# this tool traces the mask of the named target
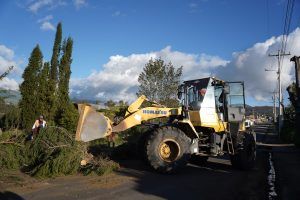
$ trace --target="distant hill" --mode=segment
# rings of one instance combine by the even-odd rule
[[[246,116],[253,115],[251,114],[260,115],[264,115],[273,116],[273,107],[271,106],[254,106],[246,105]],[[278,114],[279,110],[277,107],[277,112]]]
[[[5,90],[0,88],[0,97],[4,97],[5,98],[5,102],[8,103],[16,105],[20,101],[21,97],[21,95],[19,91],[11,90]]]
[[[256,115],[264,115],[273,116],[273,107],[271,106],[254,106],[246,105],[246,116],[252,115],[253,113]],[[21,95],[19,91],[11,90],[5,90],[0,88],[0,97],[4,97],[6,102],[6,103],[10,103],[16,105],[20,101],[21,97]],[[94,100],[90,100],[84,99],[86,100],[81,100],[74,98],[72,98],[72,102],[78,103],[79,102],[84,102],[94,104],[96,105],[105,107],[104,104],[104,102],[97,102]],[[278,114],[279,110],[277,107],[277,112]]]

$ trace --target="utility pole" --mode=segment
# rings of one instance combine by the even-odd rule
[[[279,103],[279,108],[278,127],[279,131],[278,129],[279,139],[280,137],[280,132],[282,127],[283,121],[283,97],[282,93],[281,78],[281,65],[280,67],[281,58],[283,58],[285,56],[290,55],[290,53],[287,54],[278,50],[278,53],[276,54],[269,54],[270,57],[277,57],[278,63],[278,72],[277,70],[278,76],[278,86],[279,92],[278,90],[279,96],[279,100],[278,105]]]
[[[277,111],[276,106],[276,93],[278,92],[274,91],[273,94],[272,101],[273,99],[273,122],[276,123],[277,122],[277,118],[276,120],[277,117],[277,114],[276,109]]]
[[[296,125],[295,138],[297,138],[296,141],[300,142],[300,136],[299,132],[300,128],[300,79],[300,56],[294,56],[289,60],[295,62],[295,66],[296,84],[296,104],[295,108],[296,114]]]
[[[2,74],[0,74],[0,80],[1,80],[9,74],[11,70],[12,71],[14,67],[15,66],[11,66],[6,70],[8,71],[6,71]]]

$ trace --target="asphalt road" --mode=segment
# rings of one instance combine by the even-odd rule
[[[125,200],[142,199],[156,200],[161,199],[178,199],[182,200],[205,199],[241,199],[245,200],[250,199],[269,199],[269,187],[267,178],[269,171],[269,157],[268,148],[258,147],[257,154],[257,161],[254,169],[250,171],[241,171],[232,168],[228,159],[224,158],[210,158],[208,162],[205,166],[198,166],[189,164],[184,170],[177,174],[171,175],[164,175],[151,171],[141,160],[126,160],[121,162],[121,170],[116,173],[100,177],[96,176],[72,176],[36,182],[20,187],[10,188],[8,196],[10,195],[16,199],[37,200],[41,199],[45,200],[49,199],[54,200],[67,199],[85,199],[94,200],[98,199],[105,200],[121,199]],[[267,133],[272,129],[268,126],[256,126],[258,142],[262,143],[269,137]],[[6,196],[2,194],[3,199]]]

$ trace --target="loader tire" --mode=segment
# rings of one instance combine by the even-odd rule
[[[149,137],[146,143],[146,152],[147,160],[150,166],[155,170],[161,173],[173,173],[177,171],[185,166],[189,160],[190,156],[190,150],[191,140],[184,132],[177,128],[169,126],[166,126],[155,129]]]
[[[153,131],[152,129],[150,130],[149,130],[141,134],[138,140],[137,147],[137,151],[140,159],[142,159],[142,160],[147,162],[147,155],[145,150],[148,139]]]
[[[246,134],[241,135],[242,144],[242,148],[239,150],[237,150],[236,154],[231,156],[231,163],[233,167],[238,169],[245,170],[249,170],[253,168],[254,168],[256,159],[256,143],[253,134],[249,133],[244,133]]]

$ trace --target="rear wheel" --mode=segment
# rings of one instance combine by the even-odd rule
[[[241,142],[238,146],[236,154],[231,156],[231,162],[234,167],[239,169],[246,170],[252,169],[254,167],[256,158],[256,148],[255,139],[252,133],[244,133],[243,135],[239,135]]]
[[[156,128],[147,140],[146,145],[146,152],[147,160],[151,167],[157,171],[164,173],[172,173],[185,166],[190,158],[190,151],[191,139],[185,135],[186,134],[176,127],[166,126],[167,127]]]

